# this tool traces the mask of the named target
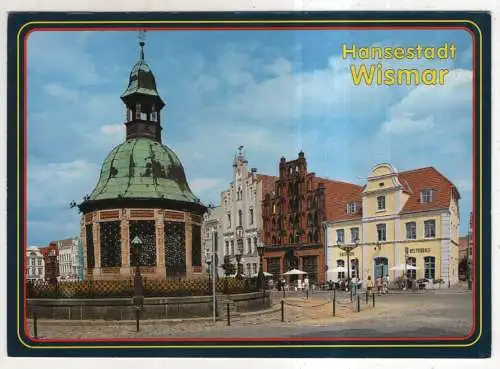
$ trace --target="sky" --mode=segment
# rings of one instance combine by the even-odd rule
[[[422,30],[392,31],[376,30],[182,31],[171,31],[148,31],[146,35],[145,58],[155,74],[158,90],[166,104],[162,112],[163,142],[176,152],[182,162],[192,191],[206,204],[220,202],[220,193],[227,188],[232,178],[232,161],[239,145],[244,145],[249,167],[256,167],[259,173],[277,175],[280,156],[293,160],[302,149],[305,153],[309,170],[319,176],[362,184],[374,165],[387,161],[401,171],[433,165],[457,186],[460,192],[461,232],[466,232],[472,197],[472,37],[464,30],[426,31]],[[101,164],[112,148],[124,141],[125,108],[119,97],[126,90],[130,70],[139,57],[138,32],[131,31],[36,31],[29,36],[27,50],[28,217],[27,230],[28,245],[42,246],[51,241],[79,235],[80,213],[69,205],[71,201],[81,202],[84,196],[91,193],[99,177]],[[433,61],[383,61],[383,66],[393,68],[446,68],[450,70],[444,86],[354,86],[349,66],[353,61],[341,59],[341,45],[374,46],[440,46],[445,42],[454,43],[458,49],[455,60]]]

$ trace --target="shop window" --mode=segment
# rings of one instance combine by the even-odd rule
[[[424,221],[424,237],[427,238],[435,238],[436,236],[436,231],[435,220],[426,220],[428,221]]]
[[[407,278],[410,279],[415,280],[416,278],[416,270],[407,270]],[[414,257],[408,257],[407,260],[407,265],[411,266],[416,267],[416,258]]]
[[[344,233],[344,229],[339,229],[336,231],[337,235],[337,242],[339,243],[343,243],[345,242]]]
[[[351,260],[351,269],[350,274],[351,272],[351,278],[359,278],[359,260],[356,258],[352,259]]]
[[[377,224],[377,231],[378,241],[386,241],[386,225],[384,224]]]
[[[377,210],[385,210],[386,208],[385,196],[378,196],[377,199]]]
[[[345,261],[341,259],[338,259],[336,263],[337,263],[337,268],[344,268],[345,266]],[[338,272],[337,275],[337,279],[340,280],[344,279],[345,277],[345,272]]]
[[[424,258],[424,277],[427,279],[431,280],[435,279],[435,257],[431,256],[428,256]]]

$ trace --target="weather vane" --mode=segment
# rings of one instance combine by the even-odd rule
[[[139,44],[141,48],[141,52],[140,54],[141,60],[144,60],[144,51],[143,49],[145,44],[146,32],[145,30],[141,30],[140,32],[139,30],[138,40],[139,38]]]

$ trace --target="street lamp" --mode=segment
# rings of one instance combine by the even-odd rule
[[[354,244],[345,244],[344,245],[343,240],[337,239],[337,247],[342,250],[346,253],[347,265],[348,276],[347,281],[347,287],[349,291],[351,291],[350,280],[351,282],[350,267],[350,254],[352,250],[359,246],[359,239],[357,238],[353,240]]]
[[[259,267],[258,278],[259,288],[261,288],[264,292],[264,280],[263,261],[264,249],[264,245],[259,244],[258,246],[257,244],[257,249],[259,257],[260,266]]]
[[[207,265],[208,281],[209,287],[210,289],[211,283],[211,269],[210,267],[212,262],[211,257],[207,256],[205,262]]]
[[[135,274],[134,281],[134,292],[133,303],[136,305],[142,305],[144,300],[143,291],[143,287],[142,278],[140,270],[140,253],[141,249],[142,241],[137,235],[131,242],[133,247],[132,249],[134,252]]]
[[[57,280],[57,254],[55,249],[51,249],[49,252],[49,256],[51,264],[51,270],[50,279],[50,283],[55,285],[58,281]]]

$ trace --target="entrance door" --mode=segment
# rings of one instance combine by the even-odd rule
[[[379,277],[384,277],[388,276],[388,259],[384,257],[378,257],[374,259],[375,265],[375,279]]]

